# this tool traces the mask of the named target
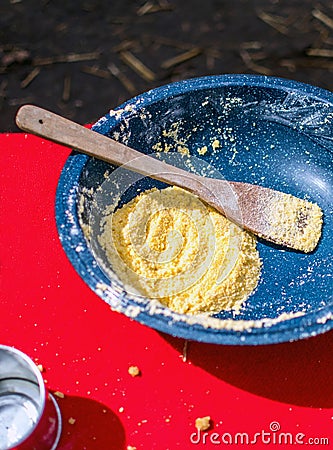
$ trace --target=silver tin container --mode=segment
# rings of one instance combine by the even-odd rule
[[[53,396],[47,392],[41,373],[35,363],[26,355],[20,351],[11,347],[0,345],[0,450],[14,449],[19,450],[55,450],[59,441],[61,432],[61,417],[59,408]]]

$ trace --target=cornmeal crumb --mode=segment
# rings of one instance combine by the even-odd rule
[[[71,416],[68,420],[68,422],[70,425],[74,425],[76,421],[76,419],[72,417]]]
[[[140,369],[136,366],[130,366],[128,370],[128,373],[133,377],[139,376],[141,372],[140,373]]]
[[[206,417],[198,418],[195,421],[195,426],[198,430],[203,431],[204,431],[210,428],[211,422],[210,424],[211,419],[210,416],[204,416]]]
[[[218,148],[220,147],[220,141],[217,139],[215,139],[212,143],[212,147],[214,151]]]
[[[127,450],[137,450],[137,448],[133,446],[129,446],[131,445],[127,446]]]
[[[188,148],[184,146],[180,145],[178,145],[177,148],[177,150],[180,154],[189,156],[190,154],[190,152]]]
[[[58,391],[54,391],[56,392],[53,392],[53,395],[59,398],[63,399],[65,396],[62,392]]]
[[[205,155],[207,151],[207,146],[202,146],[204,147],[200,148],[197,150],[199,155]]]
[[[38,364],[37,367],[40,372],[43,373],[45,369],[44,368],[42,364]]]

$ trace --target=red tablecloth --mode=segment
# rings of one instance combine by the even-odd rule
[[[154,449],[165,450],[232,447],[227,442],[234,442],[234,447],[285,448],[278,442],[291,439],[296,443],[293,447],[327,438],[331,443],[318,447],[333,448],[333,332],[303,341],[277,345],[254,347],[229,347],[190,342],[187,351],[188,358],[185,363],[182,358],[184,341],[157,332],[114,312],[88,288],[69,263],[58,239],[54,215],[55,192],[60,172],[69,153],[68,149],[26,134],[2,134],[0,138],[1,160],[1,286],[0,343],[14,346],[26,353],[45,368],[43,375],[49,390],[63,392],[65,397],[58,400],[64,421],[60,449],[122,450],[130,446],[147,450]],[[207,435],[195,436],[195,418],[207,415],[212,417],[212,426]],[[140,367],[141,377],[131,377],[127,371],[132,364]],[[68,423],[70,418],[76,419],[74,424]],[[246,444],[247,436],[252,443]]]

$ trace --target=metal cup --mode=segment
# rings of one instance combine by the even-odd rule
[[[38,368],[30,358],[20,351],[11,347],[0,345],[0,450],[55,450],[59,441],[61,432],[61,417],[59,408],[53,396],[46,391],[42,376]]]

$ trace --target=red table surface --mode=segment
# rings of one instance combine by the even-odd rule
[[[69,153],[69,149],[23,134],[0,134],[1,160],[1,290],[0,343],[13,346],[23,351],[44,368],[43,376],[50,391],[62,391],[64,398],[57,398],[63,416],[63,429],[59,449],[123,450],[130,446],[147,450],[243,447],[239,437],[236,445],[236,433],[248,433],[254,448],[284,448],[282,432],[290,434],[304,443],[321,442],[320,447],[333,448],[333,332],[299,342],[257,347],[219,346],[193,342],[188,343],[187,362],[182,359],[184,340],[162,334],[113,311],[93,293],[71,266],[61,246],[56,229],[54,209],[56,188],[61,170]],[[189,438],[195,431],[195,418],[208,415],[212,417],[212,426],[205,436]],[[130,365],[138,365],[142,376],[132,377],[127,373]],[[273,421],[281,429],[274,434],[269,427]],[[322,443],[319,438],[328,438],[329,446]]]

